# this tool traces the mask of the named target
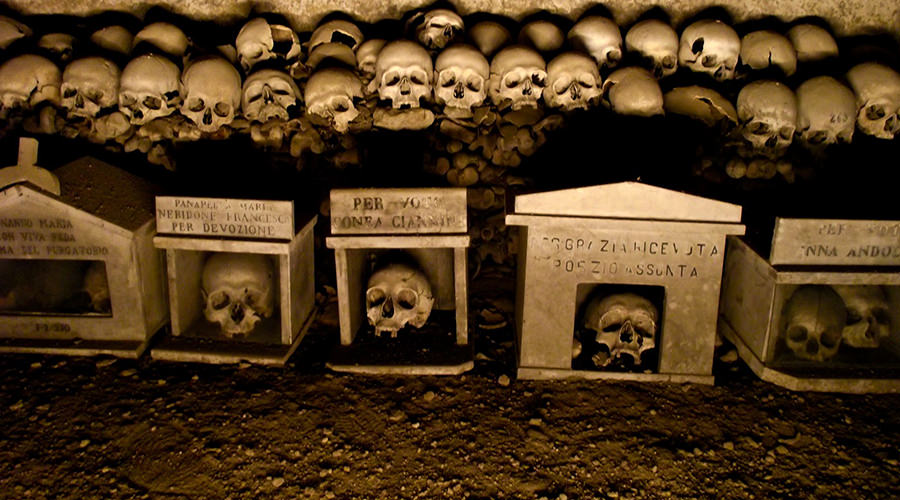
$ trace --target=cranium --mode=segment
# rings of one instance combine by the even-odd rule
[[[301,95],[299,89],[292,78],[285,72],[272,69],[261,69],[249,75],[243,85],[241,107],[244,117],[252,121],[266,122],[271,119],[288,120],[290,116],[289,109],[296,105]]]
[[[42,36],[38,41],[38,47],[46,51],[51,57],[60,62],[66,62],[70,61],[74,53],[77,42],[76,38],[72,35],[65,33],[49,33]]]
[[[0,65],[0,116],[5,116],[11,109],[30,109],[39,104],[46,101],[55,104],[59,104],[60,95],[61,73],[58,67],[48,59],[37,55],[25,54],[9,60]]]
[[[779,68],[785,76],[792,76],[797,70],[797,56],[793,45],[787,37],[772,31],[762,30],[749,33],[743,37],[741,42],[740,57],[742,64],[753,70],[762,70],[774,66]]]
[[[432,50],[444,48],[452,42],[464,32],[464,24],[462,18],[450,9],[434,9],[424,13],[421,23],[416,26],[415,31],[416,39],[427,48]],[[419,21],[415,16],[412,21]]]
[[[797,127],[797,100],[790,88],[779,82],[764,80],[748,84],[740,90],[737,100],[737,110],[740,123],[740,133],[756,152],[773,159],[782,156],[791,143]]]
[[[375,77],[376,67],[376,63],[379,53],[387,42],[385,39],[370,39],[362,43],[359,47],[356,54],[357,60],[357,67],[362,78],[369,80]]]
[[[241,99],[241,78],[236,68],[223,58],[213,57],[194,61],[184,70],[181,79],[184,96],[181,113],[198,127],[203,132],[214,132],[223,126],[231,123],[240,109]]]
[[[154,119],[171,115],[179,108],[182,102],[181,72],[177,65],[161,55],[149,54],[137,57],[130,61],[122,71],[119,88],[119,108],[129,119],[132,124],[142,125]]]
[[[857,110],[857,127],[864,133],[878,138],[891,140],[900,130],[900,74],[888,67],[874,62],[868,62],[859,64],[850,69],[846,76],[856,96]]]
[[[678,68],[678,61],[679,39],[674,29],[667,23],[653,18],[639,22],[630,28],[625,37],[625,46],[628,51],[639,54],[646,62],[655,77],[662,78],[674,74]]]
[[[614,71],[603,84],[603,88],[606,100],[612,110],[618,114],[648,117],[664,114],[664,98],[660,87],[657,81],[648,70],[640,67],[627,67]]]
[[[425,325],[433,307],[434,298],[427,277],[419,270],[405,264],[394,263],[386,266],[373,273],[368,281],[366,296],[367,316],[370,324],[375,327],[375,334],[380,336],[384,332],[390,332],[392,337],[396,337],[398,331],[407,325],[419,328]]]
[[[555,57],[547,66],[547,81],[548,85],[543,91],[543,99],[547,106],[568,111],[576,109],[586,109],[597,104],[601,96],[601,79],[596,62],[588,56],[577,52],[566,52]]]
[[[565,35],[557,25],[549,21],[543,20],[535,20],[528,23],[522,27],[519,33],[519,43],[525,45],[529,45],[535,48],[539,52],[543,53],[555,51],[561,48],[566,39]]]
[[[738,121],[737,112],[732,103],[720,94],[714,90],[698,86],[676,87],[664,95],[664,106],[667,113],[682,115],[702,121],[708,126],[722,125],[727,129],[733,127]]]
[[[335,131],[345,134],[349,129],[349,124],[360,114],[355,105],[363,99],[362,84],[358,76],[350,70],[339,68],[326,68],[317,71],[311,75],[304,89],[304,99],[307,106],[306,113],[327,121]]]
[[[821,27],[810,24],[800,24],[791,28],[788,32],[788,36],[796,52],[797,59],[800,63],[821,61],[825,59],[837,57],[839,53],[837,43],[828,31]]]
[[[393,108],[419,108],[421,99],[429,100],[432,94],[433,65],[430,55],[423,47],[413,42],[404,40],[398,40],[385,45],[379,53],[376,64],[376,75],[370,85],[371,91],[377,86],[379,99],[391,101]]]
[[[259,17],[250,20],[242,27],[237,36],[235,42],[237,49],[238,59],[245,72],[249,72],[254,65],[262,61],[274,60],[283,61],[286,68],[298,60],[302,53],[302,48],[297,35],[289,26],[270,24],[265,18]]]
[[[785,344],[800,359],[820,362],[829,360],[837,354],[841,343],[842,332],[846,322],[847,313],[841,298],[831,287],[823,285],[805,285],[796,289],[785,305],[782,314],[783,333]]]
[[[134,37],[132,33],[125,27],[118,25],[112,25],[100,29],[92,33],[90,37],[91,42],[103,49],[122,54],[127,54],[131,52]]]
[[[512,110],[518,110],[524,108],[536,108],[546,83],[547,74],[545,61],[535,50],[521,46],[510,46],[501,50],[496,54],[491,62],[490,71],[489,93],[494,104],[499,106],[506,100],[510,100]]]
[[[214,253],[205,261],[202,273],[202,292],[205,305],[203,311],[207,320],[220,325],[221,332],[228,337],[249,334],[261,319],[271,317],[275,309],[276,291],[274,280],[274,267],[269,256],[258,254]]]
[[[451,46],[445,49],[440,53],[435,62],[435,86],[434,90],[436,101],[448,108],[465,111],[471,113],[473,107],[481,105],[487,96],[487,83],[490,76],[490,66],[484,55],[472,46],[459,44]]]
[[[889,313],[890,309],[886,294],[880,286],[874,285],[859,285],[847,286],[832,286],[846,306],[847,316],[842,335],[843,343],[856,348],[876,348],[891,335],[891,327]]]
[[[601,69],[615,68],[621,60],[623,55],[623,41],[618,25],[608,18],[597,16],[589,16],[577,22],[568,33],[568,39],[575,49],[588,53],[593,57]]]
[[[83,284],[83,291],[89,296],[92,312],[107,313],[111,310],[110,297],[105,263],[102,261],[93,261],[87,268],[84,275]]]
[[[5,16],[0,16],[0,50],[5,50],[14,43],[19,40],[27,38],[31,36],[32,32],[30,28],[21,22]]]
[[[798,125],[799,139],[804,145],[814,147],[842,142],[851,143],[856,123],[856,98],[851,90],[830,76],[819,76],[806,81],[796,89],[798,112]]]
[[[634,293],[620,293],[606,296],[599,296],[593,299],[585,309],[584,322],[585,327],[596,332],[596,342],[607,349],[609,353],[601,352],[592,358],[597,367],[606,366],[624,355],[629,355],[635,367],[641,365],[641,354],[656,347],[657,323],[659,315],[657,309],[649,300]]]
[[[720,81],[733,79],[741,50],[741,41],[736,31],[722,21],[709,19],[697,21],[685,28],[681,34],[678,57],[680,65],[688,68],[693,71],[708,74]]]
[[[89,57],[74,60],[67,65],[62,74],[61,93],[61,106],[74,116],[89,117],[97,116],[100,111],[117,105],[120,76],[120,70],[112,61],[99,57]]]
[[[470,28],[468,33],[474,44],[486,57],[490,57],[501,48],[509,43],[511,39],[511,35],[508,29],[498,22],[492,21],[480,21]]]
[[[356,25],[349,21],[340,19],[335,19],[324,23],[317,27],[310,36],[309,45],[309,51],[311,51],[320,45],[327,43],[340,43],[348,46],[351,50],[356,51],[360,46],[363,40],[363,35],[360,29]]]
[[[135,34],[132,43],[132,49],[143,43],[147,43],[169,55],[181,58],[185,56],[189,45],[189,40],[182,30],[173,24],[165,22],[156,22],[148,25]]]

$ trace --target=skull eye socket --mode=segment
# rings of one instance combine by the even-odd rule
[[[675,55],[669,54],[662,59],[661,63],[663,67],[667,69],[671,69],[675,68],[677,63],[677,59]]]
[[[180,98],[180,93],[178,90],[174,90],[164,93],[163,95],[166,100],[166,102],[170,104],[176,101]]]
[[[851,308],[847,308],[847,315],[846,324],[851,325],[859,322],[863,320],[863,317],[861,313],[855,309]]]
[[[416,292],[410,289],[403,289],[398,292],[397,297],[397,305],[404,309],[414,309],[417,304],[417,298],[418,296]]]
[[[546,86],[546,75],[542,73],[534,73],[531,77],[532,83],[537,86],[542,87]]]
[[[456,79],[454,74],[448,71],[444,71],[440,73],[439,84],[444,87],[450,87],[456,85]]]
[[[517,75],[509,74],[504,78],[504,84],[506,87],[511,89],[516,87],[521,83]]]
[[[137,99],[133,96],[129,94],[122,94],[120,100],[121,104],[126,107],[134,107],[137,103]]]
[[[472,76],[468,80],[466,85],[468,89],[474,92],[479,92],[482,88],[482,79]]]
[[[220,102],[214,106],[213,110],[215,114],[221,117],[225,117],[229,115],[231,107],[228,103]]]
[[[653,321],[648,317],[642,315],[637,317],[632,320],[634,327],[642,336],[647,337],[652,337],[655,326]]]
[[[399,72],[395,71],[390,71],[384,75],[383,81],[386,86],[394,86],[399,84],[401,78]]]
[[[711,68],[716,66],[717,61],[717,57],[714,55],[707,55],[702,58],[701,63],[703,67],[707,68]]]
[[[205,106],[204,102],[201,98],[196,98],[188,101],[187,107],[190,111],[195,112],[200,112],[204,110]]]
[[[411,82],[417,85],[424,85],[427,81],[427,75],[423,72],[418,71],[414,71],[410,73],[409,78]]]
[[[827,133],[824,131],[816,131],[809,135],[807,142],[811,144],[821,144],[825,142],[827,138]]]
[[[255,45],[248,48],[248,49],[244,54],[244,58],[255,59],[260,58],[263,54],[263,46]]]
[[[793,325],[788,328],[786,335],[787,339],[793,342],[803,342],[807,339],[808,333],[807,329],[805,327],[798,325]]]
[[[782,139],[789,140],[793,137],[794,131],[791,127],[782,127],[779,131],[779,135]]]
[[[96,103],[100,101],[103,97],[103,92],[99,90],[89,90],[85,92],[85,97],[89,100]]]
[[[624,314],[620,311],[612,310],[603,315],[600,320],[600,329],[604,332],[610,333],[611,332],[617,332],[621,327],[625,320]]]
[[[562,95],[567,92],[568,89],[572,83],[572,79],[567,76],[563,76],[554,81],[552,87],[555,93]]]
[[[252,307],[256,304],[260,304],[264,302],[263,300],[262,293],[256,290],[251,290],[247,289],[249,290],[245,290],[244,301],[245,304]]]
[[[751,122],[747,127],[749,132],[756,135],[769,135],[771,130],[769,125],[764,122],[757,121],[755,122]]]
[[[818,342],[823,346],[830,349],[837,347],[841,339],[842,335],[842,331],[839,329],[830,329],[823,332]]]
[[[584,73],[579,76],[577,81],[579,85],[584,88],[593,88],[595,85],[595,81],[594,76],[588,73]]]
[[[872,105],[867,107],[865,111],[867,119],[872,120],[877,120],[881,119],[885,117],[886,113],[883,107],[878,105]]]
[[[66,98],[72,98],[76,96],[77,94],[77,90],[73,88],[70,87],[63,90],[63,97]]]
[[[148,96],[143,100],[143,105],[148,108],[153,110],[157,110],[161,108],[162,102],[160,99],[154,96]]]
[[[368,290],[366,300],[370,307],[375,307],[379,306],[385,302],[386,296],[385,292],[383,290],[376,288]]]
[[[292,91],[289,90],[284,88],[277,88],[277,87],[272,89],[272,91],[275,95],[282,96],[288,96],[292,94]]]
[[[231,302],[229,295],[225,291],[216,292],[210,297],[209,302],[215,310],[220,310],[226,308]]]

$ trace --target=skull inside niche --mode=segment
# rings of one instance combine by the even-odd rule
[[[190,63],[183,73],[181,79],[184,96],[184,100],[181,107],[181,113],[192,122],[203,132],[214,132],[223,126],[231,124],[240,108],[242,95],[241,77],[236,68],[223,58],[213,57]]]
[[[835,285],[834,289],[843,301],[847,312],[846,325],[843,329],[842,337],[843,343],[856,348],[878,348],[882,342],[887,340],[891,333],[890,314],[890,308],[887,297],[882,287],[875,285]]]
[[[316,28],[311,35],[308,46],[310,52],[320,45],[328,43],[340,43],[348,47],[355,52],[363,41],[363,35],[360,29],[350,21],[337,19],[335,20],[327,21]]]
[[[0,65],[0,116],[4,116],[13,109],[30,109],[44,102],[59,104],[60,95],[61,73],[58,67],[48,59],[37,55],[25,54],[9,60]]]
[[[741,89],[737,98],[737,110],[740,123],[740,133],[756,153],[774,159],[782,156],[792,142],[797,126],[797,101],[794,93],[787,85],[774,81],[764,80],[750,83]]]
[[[753,70],[762,70],[774,66],[779,68],[785,76],[792,76],[797,70],[797,56],[793,45],[787,37],[772,31],[762,30],[749,33],[741,40],[740,60],[742,64]]]
[[[122,71],[119,88],[119,110],[127,116],[132,124],[142,125],[154,119],[171,115],[179,108],[182,102],[181,71],[177,65],[163,56],[150,54],[136,57],[128,63]]]
[[[435,62],[435,100],[446,108],[471,113],[473,107],[481,106],[487,95],[487,83],[490,76],[490,66],[486,58],[480,51],[469,45],[460,45],[449,46],[439,54]]]
[[[117,105],[120,77],[120,70],[112,61],[99,57],[88,57],[71,61],[65,68],[62,74],[61,93],[61,106],[67,110],[71,115],[85,117],[96,117],[100,111]]]
[[[376,69],[376,64],[379,53],[387,42],[385,39],[370,39],[362,43],[359,47],[356,54],[357,60],[357,68],[362,78],[368,81],[375,77]]]
[[[718,20],[707,19],[698,21],[686,27],[681,34],[678,55],[680,65],[686,67],[695,72],[708,74],[720,81],[730,80],[734,78],[741,48],[741,39],[735,30],[723,22]]]
[[[568,111],[576,109],[586,109],[597,104],[601,96],[601,79],[596,62],[588,56],[577,52],[567,52],[557,56],[547,64],[547,87],[543,91],[543,99],[547,106]]]
[[[202,273],[202,291],[204,302],[204,315],[208,321],[219,324],[221,332],[228,337],[249,334],[263,318],[272,317],[275,308],[276,292],[274,281],[274,268],[269,256],[258,254],[214,253],[206,260]]]
[[[374,326],[376,337],[390,331],[391,337],[396,337],[399,330],[407,325],[419,328],[425,325],[431,313],[434,301],[430,283],[423,272],[408,265],[399,263],[393,263],[379,269],[372,274],[368,281],[366,296],[367,317],[370,324]]]
[[[649,71],[641,67],[626,67],[612,72],[604,83],[603,87],[606,100],[611,110],[618,114],[647,117],[664,114],[664,97],[658,82]]]
[[[266,122],[271,119],[289,120],[291,108],[296,105],[300,95],[300,91],[293,79],[285,72],[272,69],[262,69],[249,75],[243,85],[241,108],[245,117],[252,121]]]
[[[837,57],[839,53],[838,47],[836,42],[829,32],[823,28],[812,24],[800,24],[791,28],[788,32],[788,37],[794,47],[797,56],[797,60],[801,63],[819,61],[830,58]]]
[[[236,38],[235,44],[237,49],[239,63],[245,72],[249,72],[256,63],[275,59],[283,62],[286,68],[296,62],[302,54],[302,48],[297,35],[289,26],[270,24],[265,18],[259,17],[250,20],[243,25]]]
[[[433,9],[423,14],[419,14],[409,21],[413,23],[420,22],[415,29],[415,34],[416,38],[422,45],[431,50],[437,50],[442,49],[461,36],[464,31],[464,23],[462,18],[458,14],[451,10],[447,9]],[[418,21],[421,15],[421,22]]]
[[[673,28],[667,23],[653,18],[639,22],[630,28],[625,37],[625,46],[628,51],[639,54],[646,62],[655,77],[662,78],[672,75],[677,71],[678,63],[679,37]]]
[[[542,56],[531,48],[520,46],[510,46],[501,50],[496,54],[491,62],[490,71],[489,94],[495,106],[500,106],[507,100],[511,105],[513,111],[525,108],[538,108],[538,102],[546,85],[547,80],[546,65]]]
[[[421,99],[431,99],[432,91],[433,65],[431,57],[423,47],[413,42],[404,40],[398,40],[386,44],[379,53],[376,63],[376,75],[370,84],[370,90],[377,88],[379,99],[391,101],[393,109],[414,108],[419,108]]]
[[[336,131],[340,133],[346,133],[349,129],[349,123],[356,119],[359,114],[356,105],[364,99],[361,80],[354,72],[341,68],[326,68],[317,71],[311,75],[306,84],[304,98],[307,106],[306,113],[324,120]]]
[[[842,299],[831,287],[823,285],[805,285],[796,289],[785,305],[782,313],[783,321],[783,333],[786,346],[800,359],[819,362],[830,360],[836,355],[841,344],[843,329],[846,323],[847,313]]]
[[[606,348],[606,352],[600,351],[591,359],[598,368],[606,366],[625,355],[630,356],[634,366],[640,366],[642,353],[656,347],[657,324],[659,316],[657,308],[648,299],[633,293],[621,293],[596,297],[585,307],[584,326],[588,329],[596,332],[595,342]]]
[[[900,130],[900,74],[888,67],[878,63],[869,62],[859,64],[850,69],[847,74],[847,79],[856,96],[857,108],[857,126],[863,133],[877,138],[891,140]]]
[[[850,89],[830,76],[820,76],[809,79],[796,89],[798,108],[798,129],[800,142],[808,147],[819,147],[840,142],[851,143],[856,125],[856,97]]]
[[[569,31],[567,37],[574,48],[587,53],[593,57],[601,69],[610,69],[616,67],[623,57],[623,42],[620,29],[616,23],[607,18],[599,16],[589,16],[577,22]]]

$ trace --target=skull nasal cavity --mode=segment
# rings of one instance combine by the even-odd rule
[[[244,310],[239,304],[235,304],[235,306],[231,312],[231,318],[235,323],[239,323],[243,320],[245,315]]]
[[[814,339],[812,339],[808,341],[806,345],[806,352],[812,355],[816,354],[819,350],[819,346],[818,342]]]
[[[389,318],[393,317],[394,311],[393,301],[391,297],[388,297],[385,301],[384,305],[382,307],[382,316],[385,318]]]
[[[626,322],[623,326],[620,335],[620,341],[624,343],[632,343],[634,336],[634,331],[630,324],[631,323]]]
[[[698,54],[702,52],[704,47],[704,39],[702,38],[697,38],[692,45],[691,50],[693,54]]]

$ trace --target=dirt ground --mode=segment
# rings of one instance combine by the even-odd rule
[[[265,368],[242,364],[216,366],[95,358],[0,355],[0,497],[14,499],[407,499],[818,498],[899,498],[900,490],[900,395],[850,395],[791,392],[757,380],[741,362],[716,362],[716,386],[575,381],[516,381],[512,329],[473,299],[476,370],[459,377],[379,377],[328,373],[323,362],[336,334],[333,312],[327,309],[286,368]]]

